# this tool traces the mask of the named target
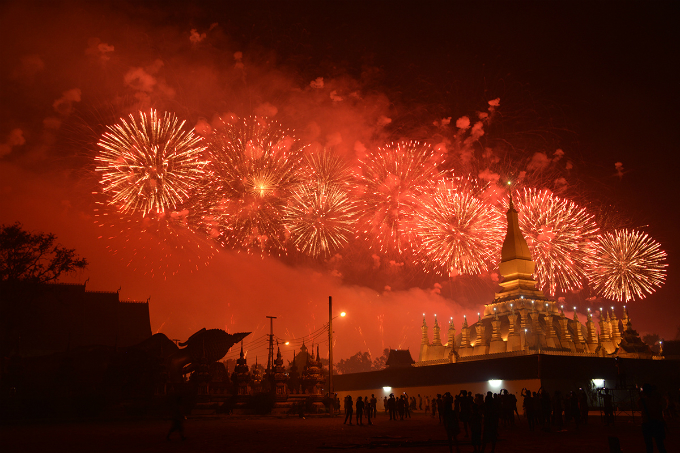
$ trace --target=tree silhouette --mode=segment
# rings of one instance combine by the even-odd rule
[[[0,230],[0,281],[29,281],[41,283],[55,282],[64,274],[68,274],[85,268],[88,264],[87,260],[77,255],[74,249],[65,248],[56,242],[57,238],[54,234],[41,232],[33,233],[24,230],[20,222],[10,225],[1,225]]]
[[[386,366],[387,360],[389,356],[390,348],[385,348],[383,352],[383,355],[377,358],[373,361],[373,369],[376,370],[381,370],[386,368]]]
[[[370,354],[367,352],[357,352],[356,354],[347,359],[340,360],[336,365],[337,370],[342,374],[347,374],[371,371],[372,369],[372,362]]]

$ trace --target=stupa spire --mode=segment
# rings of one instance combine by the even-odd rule
[[[522,234],[519,224],[518,213],[514,206],[511,195],[507,217],[507,232],[501,250],[501,260],[499,268],[502,279],[500,283],[502,289],[495,297],[500,298],[516,297],[523,295],[530,297],[542,297],[542,292],[536,290],[536,282],[533,277],[535,266],[526,240]]]

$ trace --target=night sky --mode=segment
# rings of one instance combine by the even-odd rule
[[[152,329],[183,340],[201,327],[253,332],[254,339],[268,332],[267,315],[278,316],[274,330],[280,338],[302,337],[326,323],[328,295],[349,316],[334,323],[336,361],[363,349],[379,356],[384,347],[409,347],[417,360],[422,313],[453,319],[458,331],[464,314],[473,318],[493,296],[494,284],[489,276],[449,280],[397,271],[362,278],[351,273],[352,250],[345,253],[342,273],[333,264],[255,256],[211,248],[211,241],[186,234],[160,246],[158,236],[114,221],[104,225],[95,215],[98,185],[94,161],[96,144],[106,125],[142,108],[172,111],[191,126],[205,126],[218,115],[270,115],[297,134],[312,152],[328,145],[351,160],[362,147],[372,149],[394,140],[419,139],[437,146],[448,137],[442,119],[470,116],[487,109],[489,100],[501,98],[497,117],[482,139],[484,146],[502,149],[512,163],[500,177],[509,179],[528,168],[537,152],[550,156],[559,148],[574,167],[564,175],[563,195],[593,210],[602,226],[640,228],[662,244],[668,255],[667,283],[649,298],[628,304],[634,329],[673,340],[680,327],[678,268],[679,238],[677,158],[678,146],[678,8],[674,2],[486,2],[482,5],[445,2],[4,2],[0,9],[0,208],[0,223],[22,222],[28,230],[55,232],[63,245],[74,248],[91,262],[88,270],[66,280],[87,283],[88,290],[120,290],[122,299],[150,300]],[[566,296],[583,313],[586,308],[613,304],[588,301],[577,295]],[[253,351],[264,359],[265,350]]]

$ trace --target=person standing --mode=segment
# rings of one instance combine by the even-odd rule
[[[439,424],[443,424],[443,418],[442,414],[443,408],[443,401],[440,393],[437,396],[436,405],[439,417]]]
[[[373,415],[373,409],[370,400],[366,396],[364,400],[365,404],[365,413],[367,420],[367,424],[369,425],[373,425],[371,419]]]
[[[523,396],[523,405],[525,417],[526,417],[528,422],[529,428],[532,432],[534,429],[534,405],[532,396],[532,392],[525,388],[522,391],[521,396]]]
[[[375,418],[377,417],[377,400],[374,395],[375,394],[371,394],[370,404],[370,408],[372,412],[372,417]]]
[[[490,392],[489,390],[483,404],[483,428],[482,453],[485,449],[487,443],[491,443],[491,453],[494,453],[498,434],[498,423],[499,415],[497,401],[494,400],[491,390]]]
[[[460,420],[463,424],[465,435],[466,439],[469,435],[468,429],[469,427],[470,417],[472,408],[471,407],[471,401],[468,397],[467,390],[461,390],[460,394],[456,397],[459,399],[460,417],[459,415]]]
[[[401,395],[399,399],[398,399],[396,403],[397,405],[397,410],[399,414],[399,419],[402,420],[404,419],[405,405],[405,400],[404,395]]]
[[[473,453],[481,452],[482,436],[482,410],[480,404],[473,404],[472,406],[470,419],[471,443],[473,447]]]
[[[656,442],[657,449],[661,453],[665,453],[666,449],[664,444],[665,436],[665,423],[663,417],[663,403],[661,395],[652,384],[644,383],[638,403],[643,420],[642,427],[642,431],[647,453],[653,453],[653,443]]]
[[[605,421],[606,425],[614,424],[614,415],[613,402],[613,398],[611,394],[609,394],[609,389],[605,388],[603,396],[603,405]]]
[[[356,424],[359,425],[363,425],[363,416],[365,405],[363,399],[362,401],[362,397],[358,397],[356,404]]]
[[[443,398],[443,415],[444,425],[447,435],[450,453],[453,453],[453,445],[455,445],[457,453],[460,453],[460,449],[457,440],[457,436],[460,432],[457,407],[453,407],[454,399],[450,393],[446,392]]]
[[[353,407],[353,401],[351,395],[347,395],[344,400],[344,405],[345,415],[346,413],[344,424],[348,424],[347,423],[349,419],[349,425],[352,425]]]
[[[390,394],[387,404],[389,415],[389,420],[396,420],[396,401],[394,395],[395,394]]]

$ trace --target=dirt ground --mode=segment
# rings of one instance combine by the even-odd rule
[[[244,452],[293,452],[351,450],[355,451],[448,452],[445,432],[435,419],[421,412],[404,421],[389,421],[385,413],[379,413],[373,426],[344,426],[342,417],[330,418],[326,417],[290,418],[231,416],[211,417],[189,417],[184,424],[186,440],[181,441],[176,433],[169,443],[165,438],[170,425],[170,420],[119,420],[113,421],[8,423],[0,427],[0,446],[5,453],[22,452],[109,452],[124,453],[147,452]],[[577,430],[573,425],[562,431],[529,431],[525,419],[513,428],[501,428],[495,452],[547,452],[556,453],[609,452],[608,436],[618,437],[623,453],[645,452],[639,419],[619,418],[613,427],[604,427],[599,416],[591,415],[588,425],[583,425]],[[680,423],[676,420],[668,423],[666,443],[668,452],[680,452]],[[472,445],[460,434],[460,452],[472,452]]]

